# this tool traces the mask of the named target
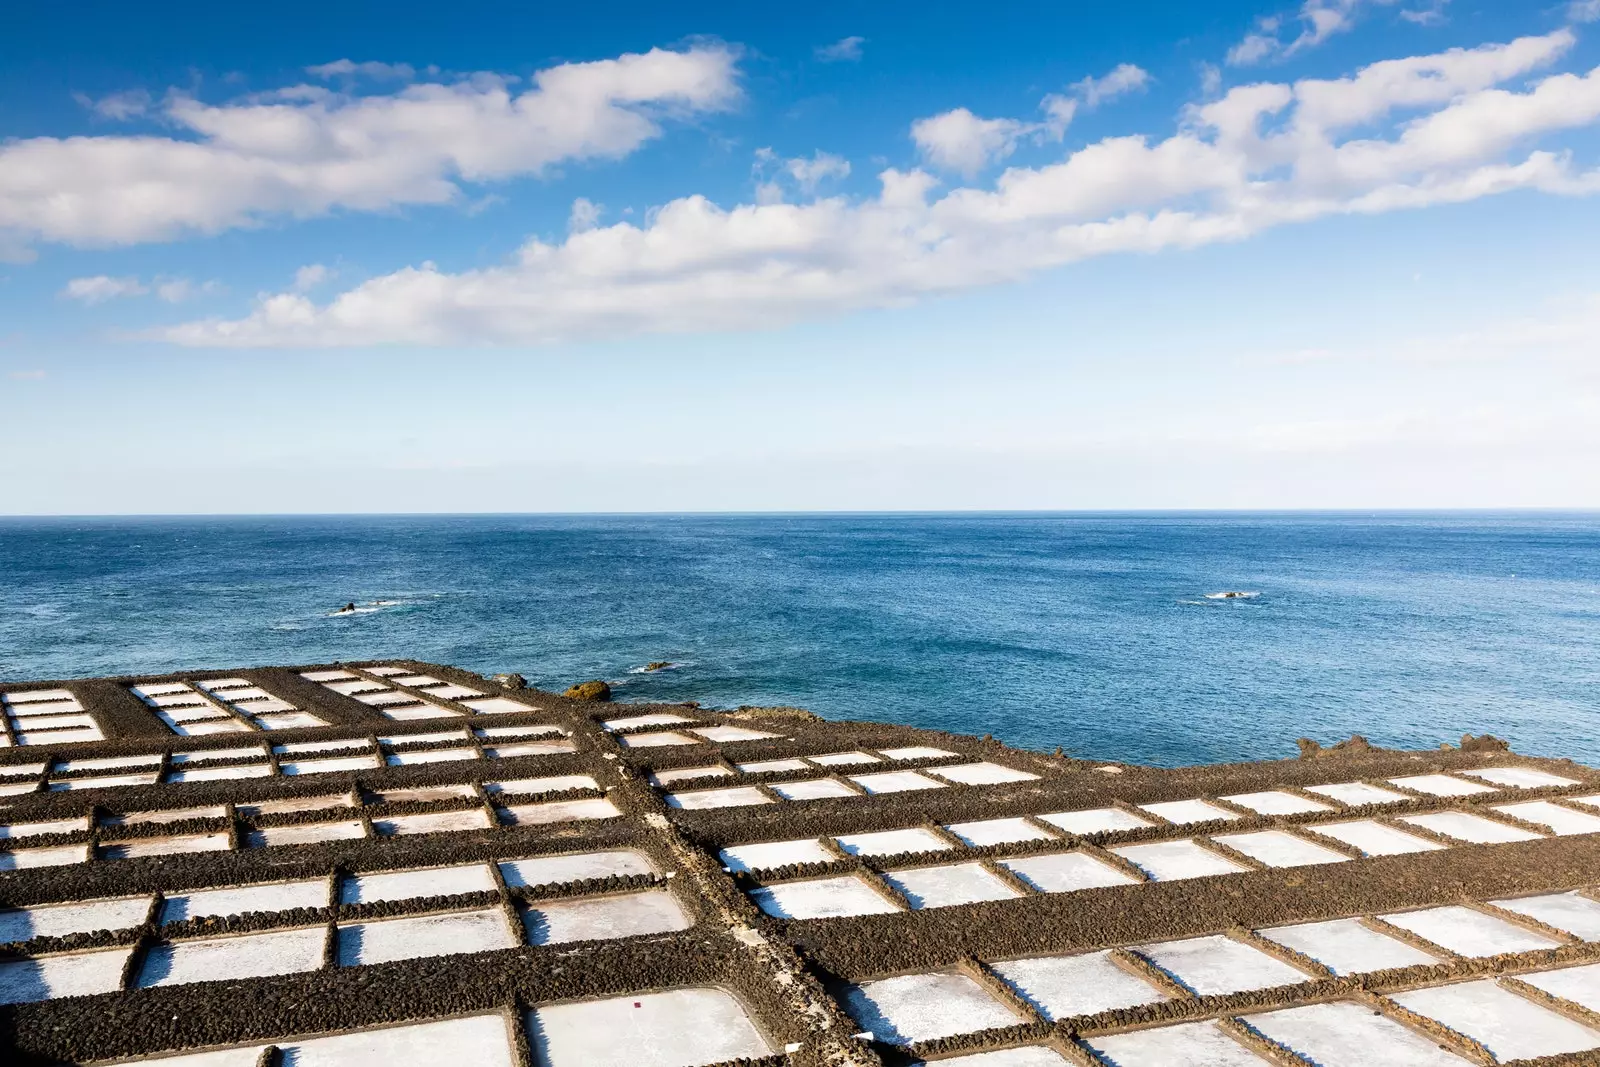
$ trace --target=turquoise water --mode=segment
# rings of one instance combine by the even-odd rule
[[[603,676],[622,698],[801,704],[833,717],[882,719],[995,736],[1019,745],[1164,764],[1288,755],[1301,734],[1329,742],[1359,731],[1379,743],[1430,747],[1468,731],[1497,733],[1527,752],[1600,760],[1600,515],[1200,515],[409,517],[0,520],[0,678],[8,680],[407,655],[490,672],[517,670],[545,688]],[[679,664],[656,674],[630,673],[654,659]],[[1260,594],[1230,601],[1205,597],[1226,589]],[[358,614],[329,614],[355,600]]]

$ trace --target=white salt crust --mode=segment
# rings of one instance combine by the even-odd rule
[[[1373,820],[1355,820],[1350,822],[1317,824],[1308,828],[1315,832],[1353,846],[1369,857],[1441,850],[1444,846],[1432,841],[1411,835]]]
[[[536,1062],[541,1067],[683,1067],[771,1055],[775,1050],[752,1023],[743,1006],[722,989],[699,987],[539,1007],[527,1012],[526,1029]]]
[[[899,771],[897,772],[884,772],[850,776],[850,780],[871,795],[947,787],[946,783],[935,780],[915,771]]]
[[[515,1060],[506,1016],[494,1014],[275,1042],[285,1067],[391,1067],[396,1064],[436,1064],[457,1062],[478,1067],[513,1067]],[[255,1067],[264,1045],[237,1048],[134,1061],[164,1067]]]
[[[1287,963],[1250,946],[1221,935],[1201,937],[1141,946],[1138,952],[1186,987],[1203,996],[1269,988],[1309,981],[1310,976]]]
[[[394,753],[387,756],[385,761],[391,766],[399,766],[451,762],[477,759],[479,754],[474,748],[456,748]]]
[[[1221,820],[1230,821],[1239,820],[1239,816],[1216,805],[1200,799],[1191,799],[1138,805],[1141,809],[1162,818],[1175,825],[1183,825]]]
[[[675,725],[695,722],[694,719],[679,714],[662,712],[612,719],[602,723],[604,729],[611,731],[630,729],[643,726],[662,725]]]
[[[885,873],[884,878],[904,895],[913,909],[944,907],[977,902],[1011,899],[1021,895],[1017,890],[976,862],[899,870]]]
[[[380,765],[377,756],[372,754],[279,762],[280,774],[291,775],[330,773],[358,770],[377,769]]]
[[[122,972],[132,951],[131,946],[109,950],[38,957],[0,962],[0,1004],[29,1003],[58,998],[113,992],[119,988]]]
[[[217,760],[232,759],[250,756],[265,759],[267,754],[266,749],[258,745],[239,746],[176,752],[172,753],[169,762],[174,765],[211,762]]]
[[[1236,873],[1248,869],[1231,860],[1207,849],[1188,839],[1172,840],[1112,847],[1108,850],[1135,864],[1155,881],[1171,881],[1222,874]]]
[[[1556,940],[1501,919],[1464,906],[1441,907],[1380,916],[1386,921],[1463,956],[1479,957],[1557,947]]]
[[[1285,815],[1334,810],[1331,806],[1283,791],[1269,790],[1228,796],[1221,799],[1264,815]]]
[[[509,795],[533,795],[579,789],[598,789],[598,782],[590,775],[573,774],[575,775],[552,776],[528,779],[519,779],[484,783],[485,791],[491,793],[503,793]]]
[[[1338,975],[1359,974],[1390,968],[1437,963],[1438,959],[1407,943],[1369,928],[1353,917],[1314,923],[1299,924],[1258,931],[1262,936],[1297,951],[1321,963]]]
[[[138,988],[289,974],[315,970],[321,966],[326,928],[318,926],[302,929],[165,943],[152,948],[147,955],[135,983]]]
[[[369,794],[372,801],[377,803],[434,802],[459,799],[472,798],[477,795],[473,785],[462,783],[390,789]]]
[[[816,839],[801,839],[788,841],[739,845],[722,849],[719,856],[724,865],[734,871],[751,871],[776,868],[790,864],[826,862],[836,858]]]
[[[1087,1044],[1115,1067],[1267,1067],[1268,1062],[1232,1039],[1213,1022],[1196,1022],[1087,1039]]]
[[[303,742],[290,742],[273,745],[273,752],[279,755],[301,756],[310,754],[370,749],[370,744],[364,737],[338,740]]]
[[[34,906],[0,912],[0,943],[28,940],[37,937],[58,937],[101,930],[121,930],[141,925],[150,908],[150,897],[143,895],[99,901]]]
[[[803,759],[791,758],[735,764],[742,773],[765,773],[789,771],[802,771],[811,769]]]
[[[431,695],[442,699],[457,700],[466,697],[480,697],[485,696],[481,691],[454,684],[446,684],[432,687],[427,690]],[[514,710],[524,710],[520,708]]]
[[[343,679],[353,679],[358,676],[348,671],[336,669],[306,672],[301,673],[301,677],[314,682],[325,682]]]
[[[1547,894],[1495,901],[1496,906],[1525,915],[1587,941],[1600,941],[1600,904],[1575,892]]]
[[[709,741],[719,743],[729,743],[769,739],[781,736],[775,733],[734,726],[719,725],[715,726],[693,728],[689,731]]]
[[[442,832],[455,832],[489,828],[493,825],[487,811],[481,808],[461,811],[434,813],[395,815],[371,820],[374,832],[382,836],[395,836]]]
[[[1044,814],[1037,817],[1070,833],[1082,835],[1100,832],[1129,830],[1155,825],[1154,820],[1146,819],[1117,808],[1102,808]]]
[[[1017,1024],[1023,1021],[1011,1008],[993,997],[974,980],[962,974],[934,973],[888,978],[851,987],[846,994],[846,1008],[859,1026],[883,1042],[902,1044]]]
[[[1170,999],[1149,983],[1118,966],[1111,958],[1109,950],[1072,956],[1032,958],[992,964],[992,969],[1051,1021]]]
[[[499,866],[506,885],[512,887],[549,885],[605,877],[656,873],[656,869],[647,856],[634,850],[613,850],[609,851],[566,854],[500,862]]]
[[[473,727],[473,733],[481,738],[506,738],[525,739],[549,737],[565,737],[565,731],[561,727],[554,725],[515,725],[511,726],[503,726]],[[527,710],[539,710],[531,708]]]
[[[1136,883],[1137,879],[1121,870],[1081,853],[1070,852],[1002,860],[1001,864],[1035,889],[1045,892],[1068,892],[1089,888]]]
[[[337,956],[340,966],[367,965],[395,960],[469,953],[516,947],[517,942],[508,927],[505,915],[499,908],[385,920],[339,926]]]
[[[72,791],[102,788],[116,788],[130,786],[151,785],[156,783],[158,772],[153,771],[144,773],[90,777],[53,781],[48,785],[49,791]]]
[[[1282,830],[1265,830],[1245,833],[1214,835],[1213,840],[1232,848],[1270,867],[1294,867],[1347,861],[1350,857]]]
[[[626,735],[618,738],[619,743],[628,748],[645,748],[683,746],[702,743],[700,739],[679,732],[664,731],[650,733]]]
[[[880,754],[890,759],[897,761],[942,758],[956,756],[954,752],[928,746],[909,746],[905,747],[879,749]]]
[[[734,772],[723,766],[702,766],[698,767],[658,770],[650,774],[650,782],[657,786],[666,786],[677,782],[707,778],[732,777]]]
[[[365,836],[364,826],[360,820],[351,820],[270,827],[256,830],[249,835],[250,847],[272,847],[307,844],[339,840],[359,839]]]
[[[868,764],[881,762],[878,757],[859,751],[842,752],[823,754],[806,757],[810,762],[820,766],[834,766]]]
[[[354,904],[493,891],[497,888],[492,873],[486,863],[439,868],[378,873],[364,873],[345,878],[340,885],[339,904]]]
[[[1462,796],[1492,792],[1493,788],[1485,784],[1441,774],[1427,774],[1414,776],[1391,778],[1387,780],[1391,783],[1414,791],[1436,796],[1449,797]]]
[[[88,857],[88,844],[80,844],[39,848],[16,849],[0,853],[0,871],[28,869],[85,862]]]
[[[733,787],[722,789],[712,789],[666,794],[665,801],[669,806],[687,810],[760,805],[773,803],[772,799],[755,787]]]
[[[917,827],[895,830],[843,835],[834,839],[841,849],[849,855],[881,856],[917,852],[933,852],[951,850],[954,846],[929,829]]]
[[[468,699],[459,701],[464,705],[481,714],[503,714],[536,711],[540,709],[511,698],[500,696],[493,696],[477,699]]]
[[[780,918],[801,919],[828,918],[897,912],[903,909],[853,874],[773,884],[750,892],[751,899],[766,913]]]
[[[512,825],[538,825],[567,821],[597,820],[619,817],[623,814],[611,801],[601,798],[594,798],[501,807],[497,809],[502,820]]]
[[[26,746],[37,745],[54,745],[104,740],[103,736],[98,728],[85,728],[34,732],[27,730],[20,730],[16,735],[17,744]]]
[[[1356,781],[1312,786],[1305,787],[1305,791],[1329,797],[1349,806],[1355,807],[1369,804],[1392,803],[1408,799],[1404,794],[1362,782]]]
[[[393,706],[380,709],[385,716],[395,721],[420,721],[459,717],[459,713],[435,704],[423,702],[413,706]]]
[[[295,797],[276,800],[267,800],[247,802],[236,804],[236,812],[248,816],[354,807],[355,803],[353,797],[347,794],[317,797]]]
[[[167,781],[171,783],[224,780],[233,780],[266,777],[270,776],[271,768],[265,763],[218,767],[196,766],[173,771],[168,774]]]
[[[998,784],[1037,779],[1038,775],[989,762],[974,763],[930,768],[927,773],[951,782],[971,785]]]
[[[1577,780],[1567,778],[1534,768],[1513,766],[1501,766],[1461,772],[1462,774],[1498,785],[1515,788],[1539,788],[1555,786],[1570,786],[1579,784]]]
[[[1540,839],[1538,835],[1525,830],[1464,812],[1444,811],[1419,815],[1401,816],[1398,821],[1422,827],[1445,836],[1470,843],[1502,843]]]
[[[197,835],[183,835],[159,838],[144,838],[123,842],[101,845],[100,852],[104,859],[115,860],[190,853],[225,851],[229,850],[229,834],[221,833]]]
[[[68,833],[87,830],[89,826],[88,816],[78,816],[72,818],[35,822],[0,824],[0,839],[10,839],[47,834]]]
[[[55,774],[91,770],[116,770],[159,766],[162,757],[158,754],[118,757],[110,757],[59,761],[54,768]]]
[[[1488,979],[1392,994],[1392,999],[1411,1010],[1435,1020],[1482,1043],[1501,1061],[1555,1055],[1600,1047],[1600,1034],[1501,987],[1492,979]]]
[[[1600,963],[1579,966],[1518,976],[1524,981],[1556,997],[1581,1006],[1591,1011],[1600,1012]]]
[[[1439,1047],[1433,1040],[1358,1003],[1332,1002],[1285,1009],[1246,1017],[1244,1021],[1277,1043],[1294,1049],[1320,1067],[1465,1067],[1469,1062]]]
[[[785,800],[798,801],[860,796],[861,794],[843,782],[833,778],[819,778],[793,782],[772,784],[769,788]]]
[[[528,906],[522,916],[526,940],[531,946],[590,940],[605,940],[688,929],[691,922],[674,896],[665,889],[623,894],[537,902]]]
[[[391,680],[396,684],[416,688],[436,686],[444,684],[441,679],[425,674],[403,674],[392,676]]]
[[[201,918],[283,911],[299,908],[322,908],[328,906],[329,886],[326,879],[201,890],[166,896],[159,920],[164,923]]]
[[[1025,819],[1019,817],[950,824],[946,824],[943,828],[970,846],[978,847],[1007,843],[1054,839],[1052,835]]]
[[[1537,825],[1541,825],[1560,836],[1579,835],[1600,832],[1600,817],[1556,804],[1549,801],[1529,801],[1496,806],[1495,810]]]
[[[5,693],[3,697],[5,703],[9,705],[22,704],[46,701],[71,700],[75,699],[70,691],[63,689],[54,689],[50,690],[10,691]]]

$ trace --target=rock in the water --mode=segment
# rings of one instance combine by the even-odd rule
[[[609,701],[611,697],[611,691],[609,686],[604,680],[591,680],[570,687],[563,695],[570,699],[588,701]]]
[[[494,680],[503,688],[509,690],[521,690],[526,689],[527,685],[525,678],[518,673],[494,675]]]

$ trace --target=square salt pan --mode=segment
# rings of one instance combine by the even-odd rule
[[[28,1003],[60,998],[114,992],[120,987],[121,975],[133,948],[118,948],[113,950],[38,957],[0,962],[0,1004]]]
[[[515,947],[517,941],[508,928],[505,916],[498,907],[483,910],[387,920],[340,926],[338,933],[338,961],[341,966],[367,965],[397,960],[487,951]]]
[[[460,811],[389,816],[372,820],[374,832],[383,836],[398,836],[442,832],[457,832],[489,828],[492,824],[488,812],[480,808]]]
[[[261,728],[267,730],[281,730],[317,727],[327,725],[324,721],[306,712],[288,711],[285,712],[255,715],[253,721]]]
[[[1410,799],[1403,794],[1358,781],[1304,787],[1305,791],[1329,797],[1351,807],[1357,807],[1365,805],[1393,803]]]
[[[1524,915],[1588,941],[1600,941],[1600,904],[1574,891],[1494,901],[1496,906]]]
[[[290,974],[314,970],[321,966],[326,930],[322,925],[310,928],[197,940],[187,940],[158,945],[148,953],[135,984],[139,988]]]
[[[930,768],[928,773],[955,783],[974,785],[997,784],[1038,779],[1038,775],[990,762],[975,762],[977,763]]]
[[[603,722],[603,728],[609,731],[625,730],[644,726],[661,725],[675,725],[693,722],[697,720],[679,714],[661,712],[614,719]]]
[[[1560,836],[1579,835],[1600,832],[1600,817],[1582,812],[1547,801],[1531,801],[1505,805],[1497,805],[1494,810],[1545,827]]]
[[[414,687],[425,687],[445,684],[441,679],[425,674],[401,674],[391,676],[391,681],[398,685]]]
[[[1114,807],[1053,813],[1037,816],[1042,820],[1073,834],[1082,835],[1104,832],[1131,830],[1156,825],[1152,821]]]
[[[1176,825],[1183,825],[1221,820],[1236,821],[1239,816],[1220,807],[1200,799],[1195,799],[1143,804],[1138,807]]]
[[[774,1049],[753,1025],[742,1006],[730,994],[715,988],[684,988],[670,991],[540,1007],[528,1012],[526,1027],[536,1062],[542,1067],[681,1067],[768,1056]]]
[[[772,800],[755,787],[734,787],[722,789],[712,789],[668,794],[665,798],[667,804],[672,807],[689,810],[771,804]]]
[[[276,847],[318,843],[330,841],[359,839],[365,836],[364,826],[360,821],[352,820],[269,827],[252,832],[249,836],[249,844],[253,847]]]
[[[1119,1067],[1267,1067],[1268,1062],[1232,1039],[1213,1022],[1198,1022],[1142,1030],[1090,1039],[1086,1042],[1109,1063]]]
[[[1504,766],[1458,772],[1464,775],[1479,779],[1502,786],[1516,788],[1537,788],[1578,785],[1578,781],[1533,768],[1514,766]]]
[[[460,702],[480,714],[504,714],[537,711],[537,708],[508,697],[494,696],[477,699],[467,699]]]
[[[1498,918],[1463,906],[1446,906],[1416,911],[1382,915],[1383,920],[1463,956],[1481,957],[1557,947],[1560,942]]]
[[[743,727],[719,725],[692,729],[689,731],[709,741],[717,743],[729,743],[769,739],[781,736],[774,733],[750,729]]]
[[[159,920],[164,923],[202,918],[284,911],[300,908],[323,908],[328,905],[329,887],[326,879],[201,890],[166,896]]]
[[[383,715],[394,721],[419,721],[458,717],[459,713],[435,704],[423,702],[412,706],[391,706],[380,709]]]
[[[652,784],[663,786],[681,781],[712,777],[730,777],[734,772],[723,766],[703,766],[688,768],[666,769],[651,772],[650,777]]]
[[[1214,840],[1238,851],[1270,867],[1293,867],[1347,861],[1350,857],[1284,831],[1269,830],[1247,833],[1216,835]]]
[[[1279,1044],[1293,1049],[1321,1067],[1465,1067],[1469,1062],[1439,1047],[1436,1042],[1365,1006],[1348,1002],[1333,1002],[1286,1009],[1247,1017],[1244,1021]]]
[[[1445,836],[1471,843],[1503,843],[1539,839],[1539,835],[1515,827],[1463,812],[1445,811],[1421,815],[1403,816],[1398,821],[1422,827]]]
[[[143,895],[102,901],[37,906],[0,912],[0,943],[25,941],[38,937],[58,937],[101,930],[121,930],[141,925],[150,909],[150,896]]]
[[[781,919],[816,919],[899,912],[902,908],[854,874],[773,884],[750,891],[750,897],[763,912]]]
[[[1254,948],[1221,935],[1209,936],[1142,946],[1138,952],[1186,987],[1202,996],[1224,994],[1296,984],[1311,980],[1309,975],[1278,959]]]
[[[947,824],[944,828],[970,846],[977,847],[1037,840],[1051,840],[1054,836],[1022,818],[1003,818],[952,824]]]
[[[487,792],[523,795],[530,795],[579,789],[598,789],[598,782],[590,775],[567,775],[484,783],[484,788]]]
[[[721,849],[719,856],[725,866],[734,871],[751,871],[776,868],[792,864],[829,862],[837,858],[816,839],[801,839],[789,841],[747,844]]]
[[[955,847],[930,829],[915,827],[896,830],[844,835],[834,838],[840,848],[849,855],[883,856],[919,852],[932,852],[949,850]]]
[[[1000,861],[1002,865],[1035,889],[1045,892],[1069,892],[1083,889],[1137,883],[1137,878],[1081,853],[1063,853]]]
[[[1484,1044],[1500,1061],[1558,1055],[1600,1047],[1600,1034],[1503,988],[1491,979],[1391,994],[1391,998],[1408,1009],[1435,1020]]]
[[[1314,824],[1307,829],[1355,847],[1368,857],[1404,854],[1440,850],[1446,846],[1404,832],[1373,820],[1356,820],[1351,822]]]
[[[1123,969],[1112,960],[1108,950],[1072,956],[1023,959],[992,964],[992,969],[1051,1022],[1170,999],[1147,982]]]
[[[907,746],[909,747],[888,748],[877,750],[884,756],[892,760],[901,761],[954,757],[957,753],[929,746]]]
[[[1392,784],[1418,792],[1439,796],[1462,796],[1496,791],[1491,787],[1480,783],[1457,778],[1442,774],[1427,774],[1387,779]]]
[[[1011,899],[1021,895],[1018,891],[977,862],[909,869],[884,873],[884,878],[905,896],[913,909],[944,907],[977,902]]]
[[[452,684],[429,687],[428,691],[431,696],[444,699],[457,700],[464,697],[481,697],[485,695],[480,691],[463,686]]]
[[[809,761],[820,766],[852,765],[877,763],[881,761],[876,757],[862,751],[851,751],[818,755],[807,757]]]
[[[1600,964],[1590,964],[1557,970],[1518,976],[1524,981],[1553,996],[1581,1006],[1591,1011],[1600,1011]]]
[[[1357,919],[1349,918],[1273,928],[1259,931],[1262,936],[1299,952],[1321,963],[1338,975],[1358,974],[1391,968],[1438,963],[1438,959],[1407,943],[1367,927]]]
[[[845,995],[846,1007],[856,1023],[882,1042],[903,1044],[1012,1025],[1026,1021],[972,979],[963,974],[933,973],[882,979],[851,987]]]
[[[785,800],[798,801],[859,796],[860,794],[839,780],[830,778],[819,778],[800,781],[774,784],[768,787]]]
[[[618,738],[619,743],[628,748],[645,748],[678,746],[702,743],[700,739],[681,733],[668,731],[626,735]]]
[[[1113,847],[1110,851],[1128,860],[1156,881],[1170,881],[1224,874],[1238,873],[1248,869],[1187,839]]]
[[[1270,790],[1222,797],[1226,801],[1265,815],[1288,815],[1333,810],[1331,806],[1284,791]]]
[[[742,773],[768,773],[790,771],[803,771],[811,769],[803,759],[792,758],[735,764]]]
[[[496,884],[491,871],[485,863],[461,866],[380,873],[365,873],[347,877],[340,886],[339,904],[346,905],[495,891]]]
[[[499,864],[505,884],[511,887],[538,886],[612,877],[656,874],[656,868],[645,854],[632,850],[612,850],[598,852],[565,854],[505,861]]]
[[[598,820],[619,817],[623,814],[610,800],[597,798],[503,807],[497,809],[503,821],[519,826],[545,824],[568,821]]]
[[[945,783],[927,777],[915,771],[900,771],[868,774],[850,776],[850,780],[862,788],[871,795],[947,787]]]
[[[523,911],[523,923],[529,945],[557,944],[577,941],[604,940],[684,930],[692,924],[675,897],[665,889],[600,897],[581,897],[568,900],[536,902]]]

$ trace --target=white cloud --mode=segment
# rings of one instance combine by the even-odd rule
[[[1145,89],[1150,81],[1148,72],[1133,64],[1123,62],[1102,78],[1086,77],[1073,85],[1085,106],[1092,109],[1119,96]]]
[[[842,179],[850,174],[851,166],[844,158],[818,150],[811,159],[801,158],[788,159],[785,164],[785,169],[804,194],[812,195],[822,181],[829,179]]]
[[[1009,156],[1022,136],[1030,129],[1030,125],[1014,119],[984,119],[963,107],[915,121],[911,129],[911,135],[925,161],[940,169],[973,176],[989,164]]]
[[[79,94],[77,100],[100,117],[116,121],[122,121],[141,116],[147,113],[152,102],[150,94],[143,88],[111,94],[96,101]]]
[[[640,333],[756,329],[852,309],[903,304],[924,296],[1013,280],[1040,270],[1118,252],[1152,252],[1243,239],[1269,228],[1338,214],[1373,213],[1465,201],[1518,189],[1570,195],[1600,192],[1600,171],[1581,171],[1567,154],[1542,146],[1541,137],[1600,123],[1600,69],[1522,81],[1572,46],[1570,32],[1375,64],[1346,78],[1243,86],[1187,111],[1179,131],[1159,142],[1140,136],[1106,137],[1045,166],[1008,168],[990,187],[964,186],[936,194],[938,181],[922,170],[881,172],[879,194],[862,202],[834,196],[803,204],[759,203],[724,209],[697,195],[665,203],[642,225],[625,222],[571,234],[560,244],[531,239],[504,265],[449,274],[428,263],[371,279],[321,305],[293,291],[266,297],[243,319],[196,321],[161,334],[183,344],[243,346],[496,343],[523,344]],[[1002,151],[1018,120],[977,120],[976,140],[982,152]],[[929,141],[958,165],[973,160],[960,154],[961,137]]]
[[[866,38],[858,36],[848,36],[831,44],[817,47],[814,52],[816,58],[824,63],[839,62],[859,62],[863,54],[863,48]]]
[[[1587,23],[1600,21],[1600,0],[1572,0],[1567,12],[1567,16],[1572,22]]]
[[[1363,8],[1374,6],[1391,7],[1402,0],[1304,0],[1296,16],[1299,28],[1296,35],[1286,41],[1281,35],[1286,20],[1281,16],[1271,16],[1257,20],[1255,28],[1227,53],[1228,65],[1243,66],[1253,65],[1268,59],[1287,59],[1301,52],[1320,45],[1333,36],[1353,28]],[[1401,19],[1420,24],[1433,24],[1443,21],[1443,10],[1450,0],[1420,0],[1420,6],[1404,8],[1398,12]]]
[[[104,275],[71,279],[62,290],[61,295],[91,305],[122,297],[146,295],[149,291],[136,277],[124,277],[116,278]]]
[[[326,79],[358,76],[379,79],[411,80],[416,74],[415,68],[405,63],[387,63],[374,61],[356,62],[345,57],[329,63],[305,67],[306,72],[315,77]]]
[[[598,223],[603,211],[603,207],[585,198],[575,198],[571,206],[569,217],[569,229],[573,232],[580,232],[594,228]]]
[[[294,277],[293,288],[299,292],[304,292],[312,289],[324,283],[333,276],[333,272],[323,264],[317,263],[303,266],[297,270]]]
[[[158,279],[154,286],[155,295],[162,301],[175,304],[199,297],[217,295],[223,291],[223,287],[219,282],[213,281],[197,283],[185,278],[173,278],[169,279]]]
[[[1199,66],[1200,84],[1202,96],[1208,98],[1214,97],[1221,92],[1223,81],[1222,71],[1219,67],[1211,63],[1202,62]]]
[[[34,137],[0,144],[0,248],[32,239],[94,247],[160,240],[251,225],[273,216],[309,217],[336,210],[377,211],[401,205],[450,203],[462,198],[461,185],[540,174],[563,161],[620,158],[662,133],[661,120],[729,107],[738,97],[736,57],[729,48],[707,44],[679,52],[659,50],[601,61],[558,65],[535,74],[529,89],[513,95],[505,79],[485,75],[456,84],[416,83],[390,94],[357,96],[307,84],[217,106],[180,93],[168,94],[160,115],[189,137]]]

